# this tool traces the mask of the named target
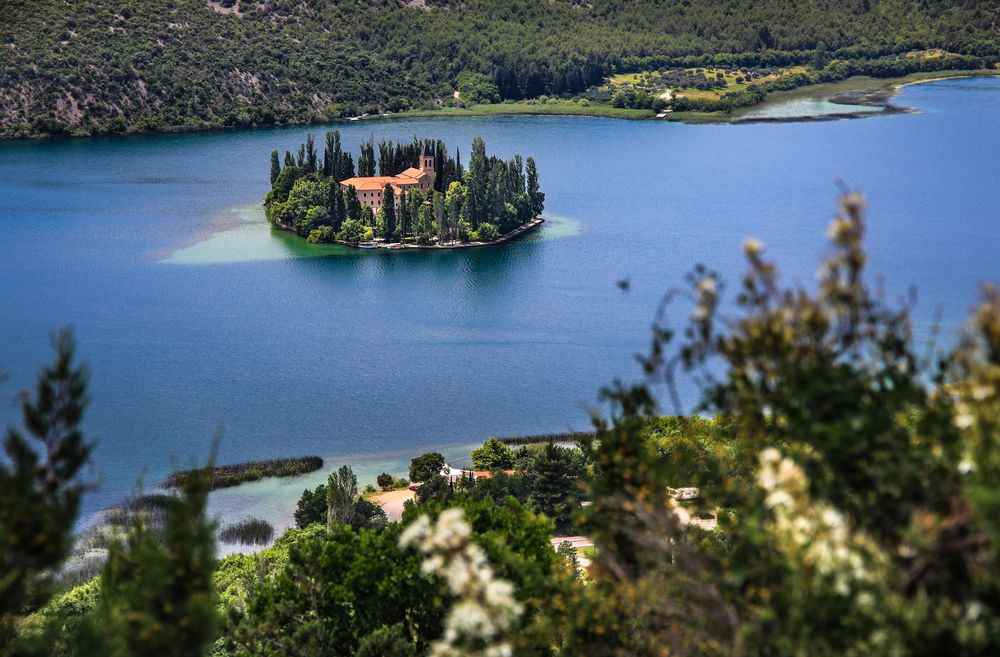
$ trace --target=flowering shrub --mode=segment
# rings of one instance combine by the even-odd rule
[[[465,521],[462,510],[454,508],[442,512],[434,525],[426,514],[420,517],[400,535],[400,545],[416,548],[427,555],[421,569],[428,574],[436,574],[444,580],[457,600],[446,617],[444,636],[432,645],[431,653],[432,657],[508,657],[513,653],[508,634],[523,610],[515,598],[512,584],[496,577],[482,549],[471,541],[471,528]]]

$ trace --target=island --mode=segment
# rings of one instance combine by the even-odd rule
[[[411,143],[363,142],[356,167],[351,153],[343,149],[339,130],[326,133],[322,157],[311,133],[294,155],[287,150],[282,161],[277,150],[271,152],[270,172],[271,188],[263,200],[268,220],[278,228],[294,232],[311,243],[334,243],[367,249],[453,249],[498,244],[521,236],[543,223],[544,198],[534,158],[515,155],[510,161],[488,156],[482,138],[473,139],[468,169],[463,167],[459,153],[451,158],[442,140],[414,139]]]

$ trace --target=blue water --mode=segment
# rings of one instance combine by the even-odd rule
[[[948,340],[975,299],[978,282],[1000,280],[1000,79],[977,79],[908,86],[896,102],[921,109],[919,113],[834,122],[699,126],[572,117],[513,117],[356,122],[338,126],[351,149],[367,138],[440,137],[467,158],[471,138],[481,134],[491,152],[507,157],[518,151],[536,157],[552,220],[536,238],[497,248],[441,253],[367,253],[312,250],[290,236],[272,233],[252,207],[266,191],[269,151],[295,148],[308,128],[0,144],[0,367],[11,376],[0,388],[0,425],[17,420],[16,391],[30,385],[38,365],[49,360],[48,333],[72,324],[93,374],[87,432],[99,441],[92,476],[102,484],[85,502],[89,511],[115,501],[144,474],[147,481],[206,456],[213,433],[224,427],[219,459],[224,462],[297,454],[359,454],[478,442],[486,436],[585,428],[600,385],[639,375],[631,355],[645,348],[656,301],[697,262],[708,262],[732,281],[741,269],[740,245],[746,236],[760,237],[790,279],[811,284],[841,179],[869,195],[872,271],[883,275],[893,297],[918,286],[917,329],[924,335],[939,306]],[[632,283],[626,294],[615,283],[625,277]]]

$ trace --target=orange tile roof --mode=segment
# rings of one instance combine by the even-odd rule
[[[486,479],[491,478],[495,475],[493,471],[474,471],[474,475],[477,479],[481,478]],[[505,470],[501,471],[498,471],[510,476],[517,474],[517,470]]]
[[[371,191],[382,190],[387,184],[399,188],[411,187],[419,184],[420,179],[428,174],[416,169],[410,168],[399,175],[393,176],[355,177],[341,181],[340,185],[345,188],[349,186],[354,186],[357,191]],[[417,175],[410,175],[410,172],[416,172]]]
[[[393,177],[387,176],[378,176],[376,177],[355,177],[341,181],[340,185],[343,187],[354,186],[357,191],[373,191],[382,190],[386,185],[394,182]]]
[[[396,176],[399,177],[406,177],[416,179],[418,180],[428,174],[421,170],[413,167],[410,167]]]

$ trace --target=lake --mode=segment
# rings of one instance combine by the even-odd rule
[[[586,429],[601,386],[640,374],[632,356],[646,347],[656,302],[697,263],[705,261],[733,282],[742,269],[740,245],[748,235],[762,239],[789,279],[811,285],[842,180],[868,194],[871,267],[894,297],[917,285],[916,331],[925,336],[938,310],[949,342],[977,296],[979,282],[1000,280],[1000,78],[946,81],[907,87],[895,101],[920,112],[854,120],[697,126],[577,117],[495,117],[363,121],[337,125],[353,152],[364,139],[441,138],[467,162],[471,138],[482,135],[490,152],[507,158],[518,152],[537,158],[549,220],[537,235],[502,247],[446,252],[376,253],[308,245],[265,224],[258,203],[267,189],[269,152],[295,148],[311,130],[320,139],[325,127],[73,140],[0,142],[0,368],[10,376],[0,388],[0,423],[17,421],[16,392],[32,383],[37,367],[50,359],[49,332],[72,324],[93,375],[87,433],[99,441],[91,475],[101,486],[85,499],[88,512],[116,502],[140,480],[157,481],[172,468],[203,461],[221,427],[220,463],[290,455],[414,455],[430,447],[473,444],[490,436]]]

